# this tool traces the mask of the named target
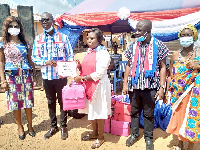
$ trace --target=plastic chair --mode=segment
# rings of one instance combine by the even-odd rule
[[[114,73],[114,92],[116,95],[116,86],[118,83],[118,90],[119,88],[120,82],[124,82],[122,81],[124,80],[122,74],[123,76],[123,72],[125,72],[126,66],[126,65],[128,61],[120,61],[119,63],[119,67],[115,70],[110,72],[113,73]]]

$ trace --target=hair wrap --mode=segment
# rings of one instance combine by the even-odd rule
[[[190,24],[188,25],[179,31],[178,36],[180,39],[181,33],[184,29],[189,29],[193,31],[194,35],[194,41],[197,41],[198,39],[198,33],[197,29],[192,25]]]

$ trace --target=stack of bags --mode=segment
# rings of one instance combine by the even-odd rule
[[[111,99],[111,109],[112,113],[110,117],[109,115],[109,118],[105,120],[104,130],[106,133],[110,133],[114,135],[125,136],[129,136],[130,132],[130,125],[131,119],[130,114],[131,110],[130,101],[128,95],[113,95]]]

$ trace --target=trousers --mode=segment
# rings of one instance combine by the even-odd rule
[[[65,79],[57,79],[49,80],[45,79],[43,80],[43,84],[45,91],[48,102],[49,116],[51,120],[51,127],[55,128],[56,127],[57,127],[56,107],[56,103],[57,99],[60,106],[60,127],[67,127],[67,111],[65,111],[63,110],[62,95],[62,91],[63,87],[67,84],[67,78],[63,78]]]
[[[140,116],[142,110],[143,110],[144,122],[144,138],[147,139],[153,139],[154,121],[154,116],[155,100],[156,100],[154,97],[157,91],[156,89],[146,89],[142,90],[138,89],[134,89],[133,92],[129,91],[129,96],[131,104],[131,121],[132,135],[136,136],[137,137],[139,136],[139,132]]]

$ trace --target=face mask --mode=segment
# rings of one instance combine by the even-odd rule
[[[184,47],[188,47],[194,43],[194,41],[193,37],[180,37],[180,44]]]
[[[142,42],[146,39],[147,35],[147,33],[146,31],[144,35],[138,38],[136,38],[136,41],[141,42]],[[144,36],[146,34],[145,38]]]
[[[44,31],[48,33],[49,32],[52,30],[53,30],[53,26],[50,27],[50,28],[46,30],[43,28]]]
[[[14,36],[17,36],[20,32],[20,28],[8,28],[8,33],[9,33]]]

